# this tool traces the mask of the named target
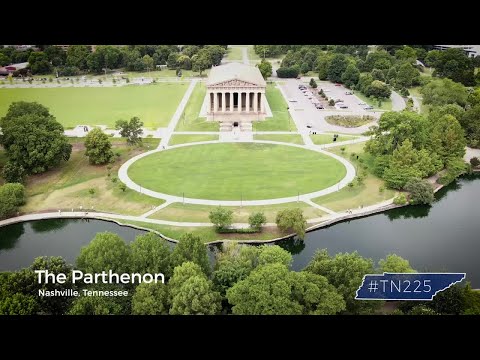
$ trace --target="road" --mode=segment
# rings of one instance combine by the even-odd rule
[[[391,94],[392,106],[392,111],[401,111],[405,109],[406,108],[406,104],[402,96],[397,93],[394,91],[393,90]]]

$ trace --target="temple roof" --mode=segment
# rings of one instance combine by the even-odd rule
[[[266,83],[257,67],[236,62],[226,64],[213,67],[210,72],[206,84],[211,85],[235,79],[255,84],[261,86],[266,86]]]

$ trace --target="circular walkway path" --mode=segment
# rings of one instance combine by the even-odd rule
[[[181,144],[169,147],[165,149],[158,149],[143,153],[132,158],[122,165],[118,173],[119,178],[128,188],[155,198],[163,199],[169,202],[182,202],[190,204],[221,206],[246,206],[269,205],[286,203],[300,201],[305,201],[335,192],[348,185],[355,177],[355,169],[353,165],[343,158],[332,153],[321,150],[319,147],[311,145],[307,146],[281,142],[253,140],[248,142],[272,144],[296,147],[311,150],[336,159],[344,165],[346,169],[346,175],[340,182],[325,189],[297,196],[271,199],[240,201],[214,200],[187,198],[165,194],[144,188],[131,180],[128,175],[128,169],[133,163],[142,158],[159,152],[187,146],[193,146],[205,144],[212,144],[219,143],[219,141],[207,141]]]

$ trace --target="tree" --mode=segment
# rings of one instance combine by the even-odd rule
[[[122,299],[124,296],[119,296],[115,297],[111,296],[80,296],[73,300],[72,306],[68,312],[69,315],[126,315],[130,313],[128,305],[130,298]],[[92,286],[86,289],[87,290],[118,291],[124,290],[124,289],[116,285],[104,285],[100,286]]]
[[[448,104],[457,104],[463,108],[467,103],[468,93],[464,86],[449,79],[434,79],[421,88],[420,92],[423,96],[423,104],[440,106]]]
[[[0,187],[0,218],[11,216],[18,210],[18,207],[25,204],[24,185],[17,183],[8,183]]]
[[[455,48],[451,48],[437,53],[436,52],[430,56],[431,51],[426,59],[430,65],[434,67],[435,69],[434,75],[441,77],[445,77],[468,86],[474,85],[474,64],[472,59],[468,57],[462,49]]]
[[[386,51],[380,50],[381,51],[376,51],[368,53],[364,66],[363,71],[370,72],[374,69],[387,70],[391,67],[393,63],[393,59],[391,55]]]
[[[410,204],[425,204],[429,205],[432,204],[435,199],[434,196],[434,190],[432,185],[427,181],[419,179],[413,178],[408,181],[405,186],[405,190],[410,193]]]
[[[149,233],[147,234],[137,236],[135,240],[130,245],[131,251],[132,271],[144,274],[147,273],[163,273],[167,277],[171,277],[170,255],[170,251],[164,240],[154,233]]]
[[[318,55],[316,62],[316,70],[319,74],[318,76],[320,81],[321,80],[327,80],[328,76],[328,71],[330,64],[331,61],[333,57],[333,54],[328,52],[326,53],[323,52]]]
[[[372,76],[374,80],[378,80],[384,82],[385,82],[385,76],[383,71],[379,69],[373,69],[371,73]]]
[[[202,270],[205,274],[210,274],[210,263],[208,258],[207,249],[202,240],[198,237],[190,233],[182,235],[178,243],[175,247],[171,255],[171,265],[174,269],[177,266],[181,265],[185,262],[190,261],[194,263],[199,265]]]
[[[469,145],[473,147],[480,147],[480,104],[479,104],[469,109],[461,116],[459,120],[461,125],[465,131],[467,140]]]
[[[187,261],[175,268],[171,279],[169,283],[169,294],[171,305],[170,314],[181,314],[185,315],[192,314],[215,314],[219,312],[221,308],[220,303],[221,298],[219,293],[213,290],[213,285],[211,281],[207,280],[202,268],[193,262]]]
[[[142,283],[138,285],[132,298],[132,315],[163,315],[168,314],[169,309],[168,304],[168,296],[167,287],[164,283]]]
[[[475,168],[479,166],[480,164],[480,160],[476,157],[472,157],[470,160],[470,162],[471,166]]]
[[[120,130],[120,135],[127,139],[127,143],[131,145],[140,144],[142,141],[141,135],[144,133],[142,128],[144,124],[140,120],[138,117],[134,117],[129,120],[131,121],[122,120],[118,120],[115,126],[116,130]]]
[[[222,298],[225,298],[226,292],[232,286],[239,281],[244,279],[248,276],[251,271],[251,267],[241,261],[237,259],[229,259],[222,262],[216,266],[216,270],[212,273],[212,279],[215,289],[221,294]]]
[[[203,71],[207,69],[211,66],[210,61],[207,55],[198,53],[199,54],[194,55],[192,59],[192,70],[199,73],[201,77]]]
[[[225,208],[223,208],[219,206],[213,210],[209,213],[209,218],[212,223],[213,223],[217,230],[221,230],[230,227],[233,221],[233,211],[229,209]]]
[[[476,291],[477,290],[472,290],[470,283],[467,283],[464,289],[464,304],[463,308],[464,308],[463,314],[474,315],[480,315],[480,292]]]
[[[260,64],[257,65],[262,75],[265,80],[272,75],[272,64],[268,61],[264,59],[262,59],[260,63]]]
[[[428,302],[428,306],[435,311],[440,314],[448,314],[457,315],[462,314],[465,304],[465,293],[462,286],[456,284],[444,290],[439,292],[434,296],[432,301]]]
[[[9,183],[23,183],[24,179],[26,175],[26,172],[23,166],[11,162],[7,162],[3,168],[2,171],[2,175],[6,182]]]
[[[110,270],[115,273],[128,273],[131,267],[131,253],[130,249],[122,238],[116,234],[108,232],[104,232],[100,233],[97,233],[93,240],[87,245],[81,248],[79,255],[76,260],[77,267],[84,272],[93,273],[97,273]]]
[[[356,65],[352,64],[349,64],[343,74],[341,79],[344,84],[349,88],[356,85],[358,83],[360,75],[360,72]]]
[[[345,305],[341,297],[336,291],[334,287],[330,285],[324,277],[312,274],[290,272],[285,265],[274,263],[260,267],[252,272],[247,278],[238,282],[227,290],[227,298],[232,307],[233,313],[237,315],[288,315],[311,314],[334,314],[344,309]]]
[[[263,212],[254,212],[249,216],[248,221],[249,224],[252,229],[260,230],[264,224],[266,224],[267,219]]]
[[[393,155],[388,166],[384,171],[383,177],[387,183],[388,186],[397,189],[402,189],[411,178],[423,178],[430,175],[435,172],[437,168],[433,162],[431,157],[427,150],[423,149],[418,151],[413,148],[412,142],[407,138],[398,148],[393,151]]]
[[[304,218],[302,210],[298,208],[293,209],[284,209],[277,213],[276,219],[276,223],[280,230],[284,232],[288,231],[292,231],[296,233],[298,237],[304,239],[305,233],[307,223],[305,218]]]
[[[144,55],[142,59],[144,65],[147,70],[152,70],[154,66],[154,63],[153,58],[148,55]]]
[[[97,165],[109,163],[114,157],[113,152],[111,148],[111,143],[108,135],[104,133],[100,128],[95,128],[89,132],[85,139],[85,146],[86,150],[85,155],[88,156],[90,164]]]
[[[15,293],[4,297],[0,297],[0,315],[33,315],[37,314],[38,310],[38,306],[34,295],[25,295],[21,293]]]
[[[405,62],[410,64],[415,63],[415,62],[417,58],[417,51],[413,48],[409,46],[405,46],[401,49],[399,49],[395,51],[395,56],[398,60],[405,61]]]
[[[280,78],[295,78],[299,76],[300,70],[298,66],[292,66],[290,67],[281,67],[276,70],[277,76]]]
[[[427,148],[438,155],[444,166],[452,159],[461,158],[465,155],[465,148],[467,144],[465,137],[465,133],[457,119],[453,115],[448,114],[436,116],[435,111],[429,115],[429,132],[430,136],[427,144]],[[448,105],[445,107],[453,107],[454,112],[455,110],[454,105]]]
[[[33,75],[34,74],[47,74],[51,72],[52,70],[52,66],[49,61],[47,55],[43,52],[32,52],[28,59],[30,69]]]
[[[14,102],[10,105],[6,115],[0,119],[0,126],[4,134],[0,136],[0,144],[4,146],[9,161],[17,166],[22,166],[28,174],[32,174],[41,173],[57,165],[62,161],[68,161],[70,156],[72,147],[65,135],[63,126],[50,114],[47,108],[35,102],[32,103],[20,101],[22,102]]]
[[[348,65],[348,61],[346,56],[343,54],[335,54],[332,59],[328,68],[327,75],[329,80],[333,82],[341,82],[343,73],[345,72]]]
[[[10,64],[11,63],[11,59],[9,57],[2,53],[0,53],[0,66],[5,66]]]
[[[83,45],[73,45],[68,47],[66,61],[66,65],[79,68],[81,70],[87,70],[87,58],[90,53],[90,51],[87,46]]]
[[[180,55],[178,58],[177,62],[178,66],[182,69],[189,70],[193,69],[192,68],[191,58],[186,55]]]
[[[262,266],[274,263],[279,263],[284,265],[290,267],[293,260],[292,255],[287,251],[277,245],[264,245],[260,247],[258,259],[258,266]]]
[[[410,87],[419,83],[420,76],[420,72],[410,63],[405,63],[400,65],[397,72],[395,80],[398,87]]]
[[[406,260],[399,256],[395,254],[388,254],[385,259],[381,259],[379,262],[380,270],[381,272],[404,273],[412,273],[417,271],[412,269],[410,265],[408,260]]]
[[[86,61],[88,68],[90,72],[93,72],[98,74],[101,73],[105,66],[105,63],[103,55],[98,51],[94,51],[96,52],[91,53],[87,56]]]
[[[374,80],[370,85],[365,93],[365,95],[378,98],[389,98],[391,94],[391,90],[389,89],[388,85],[383,82],[378,80]]]
[[[190,58],[194,55],[197,54],[200,48],[198,46],[194,45],[187,45],[182,49],[182,53]]]
[[[382,305],[377,302],[355,300],[356,291],[362,283],[363,275],[374,273],[373,261],[362,257],[357,252],[349,253],[337,253],[334,257],[330,257],[326,249],[316,251],[313,258],[304,270],[312,273],[326,277],[329,283],[334,286],[343,297],[346,304],[346,311],[353,314],[370,313]]]

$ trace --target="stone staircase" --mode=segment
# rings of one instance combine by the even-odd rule
[[[232,131],[233,126],[233,122],[226,121],[222,121],[220,124],[220,131],[223,132],[228,132]]]
[[[245,132],[247,131],[250,132],[253,130],[251,122],[241,122],[240,125],[240,131]]]

